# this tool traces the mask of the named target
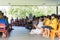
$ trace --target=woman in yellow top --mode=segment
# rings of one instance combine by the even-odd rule
[[[59,40],[60,40],[60,17],[59,17],[58,28],[58,34]]]
[[[43,33],[43,38],[45,36],[46,37],[48,35],[47,30],[48,30],[47,27],[50,23],[50,21],[49,16],[45,17],[44,18],[44,26],[41,28],[44,30]]]
[[[48,18],[47,17],[44,21],[44,26],[48,26],[50,23],[50,19]]]
[[[50,35],[51,39],[52,40],[54,40],[55,32],[55,31],[57,28],[58,23],[58,19],[57,19],[55,14],[53,14],[52,16],[51,14],[51,19],[50,23],[48,27],[49,31],[48,30],[49,35],[51,30],[51,37]]]
[[[59,40],[60,40],[60,23],[57,25],[59,26],[58,31],[59,29],[58,34]]]
[[[56,30],[57,29],[58,21],[57,19],[52,16],[51,19],[51,21],[49,25],[52,29]]]
[[[56,17],[55,19],[55,14],[54,14],[52,15],[51,16],[51,20],[48,25],[45,25],[45,29],[47,29],[47,33],[46,31],[47,35],[48,38],[51,30],[56,30],[57,29],[58,21]]]
[[[55,30],[57,29],[58,21],[58,20],[59,19],[55,18],[55,14],[51,15],[51,20],[49,24],[47,29],[52,30],[52,29]]]
[[[58,27],[59,32],[60,30],[60,22],[59,20]]]

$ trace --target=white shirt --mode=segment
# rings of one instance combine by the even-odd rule
[[[37,25],[40,29],[43,25],[43,22],[39,22],[39,24]]]

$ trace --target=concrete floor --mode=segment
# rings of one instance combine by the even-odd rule
[[[33,35],[29,34],[29,30],[28,30],[23,27],[13,26],[14,30],[10,33],[10,36],[6,39],[4,40],[51,40],[49,38],[45,38],[40,35]],[[3,40],[1,37],[0,35],[0,40]],[[55,38],[55,40],[58,40],[58,38]]]

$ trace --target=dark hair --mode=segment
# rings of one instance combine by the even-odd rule
[[[58,15],[54,14],[50,15],[53,16],[58,19]]]
[[[56,14],[55,14],[50,15],[56,17]]]
[[[4,15],[4,13],[1,14]]]
[[[60,15],[59,14],[58,19],[60,19]]]
[[[3,12],[1,11],[0,11],[1,14]]]
[[[47,18],[50,19],[51,19],[50,15],[47,15]]]
[[[0,13],[0,14],[4,15],[4,12],[3,14],[1,10]]]
[[[46,18],[47,18],[47,16],[43,16]]]
[[[55,16],[55,14],[50,15],[53,16]]]

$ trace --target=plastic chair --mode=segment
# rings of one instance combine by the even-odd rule
[[[0,24],[0,32],[4,33],[3,34],[2,37],[6,37],[7,37],[7,33],[8,33],[6,29],[6,25],[1,23]],[[6,36],[4,36],[4,35],[5,35]]]

